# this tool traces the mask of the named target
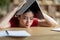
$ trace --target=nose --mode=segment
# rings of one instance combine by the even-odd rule
[[[31,21],[29,20],[31,19],[27,19],[26,23],[29,25]]]

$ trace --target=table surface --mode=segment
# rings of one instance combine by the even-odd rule
[[[51,29],[53,28],[49,27],[32,27],[30,28],[13,28],[1,29],[0,30],[13,30],[11,31],[16,30],[25,30],[29,32],[32,36],[28,37],[0,37],[0,40],[60,40],[60,32],[52,31]]]

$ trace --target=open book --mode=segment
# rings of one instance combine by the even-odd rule
[[[26,31],[25,30],[15,31],[9,31],[5,30],[7,31],[0,31],[0,37],[7,36],[18,37],[24,37],[31,36],[31,34],[30,34]]]

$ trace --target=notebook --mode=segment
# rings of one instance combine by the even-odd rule
[[[7,36],[18,37],[24,37],[31,36],[31,34],[30,34],[26,31],[25,30],[15,31],[9,31],[5,30],[7,31],[0,31],[0,37]]]

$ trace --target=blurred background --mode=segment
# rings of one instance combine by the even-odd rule
[[[53,18],[59,23],[57,24],[60,24],[60,0],[37,0],[37,1],[39,5],[40,7],[41,5],[41,8],[43,11],[44,12]],[[7,14],[13,10],[19,3],[23,2],[23,0],[0,0],[0,21],[5,15],[6,17],[6,13]],[[60,26],[60,25],[59,25],[59,26]]]

